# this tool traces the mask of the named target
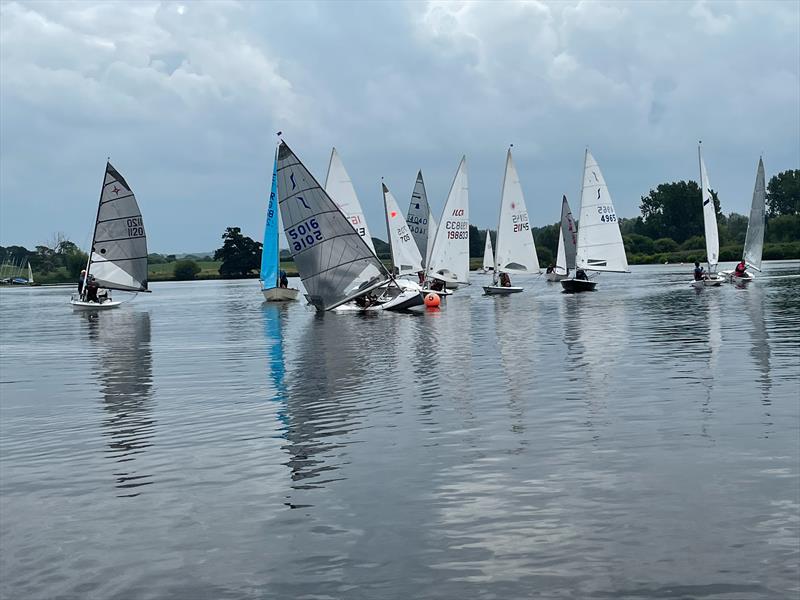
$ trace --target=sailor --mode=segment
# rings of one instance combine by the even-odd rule
[[[86,271],[84,268],[80,273],[78,285],[78,295],[80,296],[83,292],[84,282],[85,284]]]
[[[694,281],[699,281],[707,278],[704,272],[704,269],[700,265],[698,261],[695,262],[694,277]]]
[[[499,277],[500,283],[502,287],[511,287],[511,283],[509,274],[504,272],[501,272]]]
[[[555,266],[551,264],[547,267],[546,272],[548,274],[553,273],[555,269]]]
[[[580,280],[588,280],[588,278],[584,270],[582,269],[576,269],[575,279]]]
[[[419,284],[421,285],[424,283],[425,275],[423,270],[421,270],[417,272],[417,273],[419,280]]]
[[[279,275],[279,287],[282,288],[288,288],[288,278],[286,273],[284,270],[280,270]]]
[[[431,283],[430,285],[430,289],[434,291],[443,291],[445,287],[445,282],[442,280],[434,278]]]
[[[746,264],[743,258],[737,265],[734,272],[735,276],[740,277],[747,277],[746,270]]]
[[[100,303],[98,295],[99,286],[94,276],[90,276],[88,283],[86,285],[86,301]]]

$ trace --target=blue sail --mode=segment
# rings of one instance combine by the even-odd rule
[[[263,289],[278,287],[279,255],[279,234],[277,186],[277,155],[276,153],[272,177],[271,191],[267,208],[260,274]]]

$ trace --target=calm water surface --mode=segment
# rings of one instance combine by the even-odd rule
[[[635,267],[631,275],[602,275],[597,293],[568,296],[540,279],[527,280],[525,294],[483,298],[479,284],[460,290],[437,312],[418,314],[317,314],[301,304],[264,306],[255,281],[153,284],[153,292],[105,314],[73,313],[67,303],[71,287],[0,290],[0,597],[101,599],[358,598],[791,598],[800,595],[800,263],[770,263],[762,277],[744,290],[730,285],[698,292],[688,286],[690,266]]]

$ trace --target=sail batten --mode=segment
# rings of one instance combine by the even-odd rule
[[[585,155],[584,170],[581,198],[580,216],[576,248],[576,267],[587,270],[615,272],[628,272],[628,263],[612,199],[598,164],[587,148]]]
[[[107,163],[103,186],[98,208],[87,270],[87,277],[93,276],[100,287],[112,290],[135,291],[147,291],[147,251],[146,236],[142,216],[134,194],[125,180],[111,164]]]
[[[757,172],[744,247],[743,258],[748,266],[756,270],[761,271],[763,249],[764,231],[765,205],[766,192],[765,185],[765,174],[763,161],[760,157]]]
[[[389,281],[390,277],[387,270],[352,224],[350,220],[306,168],[285,142],[281,142],[278,151],[277,182],[277,195],[285,234],[310,302],[320,310],[329,310]]]

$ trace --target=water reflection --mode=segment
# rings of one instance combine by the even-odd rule
[[[525,401],[536,391],[530,374],[534,371],[535,365],[531,364],[535,356],[534,349],[537,343],[535,327],[531,328],[525,327],[523,320],[527,322],[535,321],[536,315],[528,311],[522,312],[515,305],[516,298],[501,296],[493,299],[494,325],[500,358],[500,367],[503,372],[504,394],[507,400],[511,419],[510,431],[519,435],[525,431]]]
[[[379,350],[365,330],[370,321],[381,316],[368,314],[361,315],[315,314],[295,339],[297,345],[296,354],[288,365],[286,376],[287,399],[286,404],[287,426],[286,434],[287,444],[284,448],[289,454],[287,465],[291,472],[292,488],[296,490],[308,490],[324,486],[337,479],[334,474],[344,459],[345,437],[360,425],[364,403],[362,385],[368,378],[368,364],[365,349]],[[293,509],[302,505],[288,502]]]
[[[287,391],[286,387],[285,350],[283,330],[286,325],[287,315],[289,307],[284,304],[269,303],[265,302],[262,306],[261,312],[263,324],[265,340],[267,351],[269,380],[271,384],[272,394],[271,400],[278,404],[277,418],[283,425],[284,434],[289,423],[286,407]]]
[[[100,357],[95,363],[94,374],[102,394],[102,406],[107,415],[103,422],[105,436],[109,437],[107,455],[119,465],[114,474],[116,478],[115,486],[123,492],[119,496],[134,497],[139,495],[141,486],[152,484],[152,475],[138,471],[134,460],[152,444],[156,423],[152,415],[152,362],[150,318],[148,313],[125,310],[117,310],[109,313],[84,313],[89,339]]]

